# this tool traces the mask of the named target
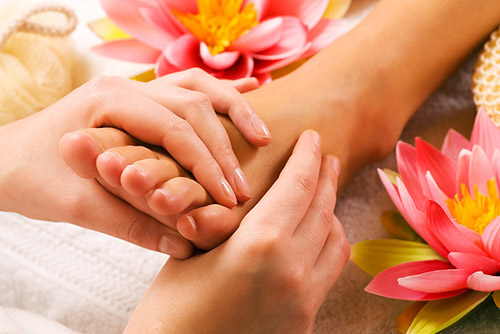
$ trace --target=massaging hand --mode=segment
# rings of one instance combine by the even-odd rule
[[[249,192],[231,148],[226,132],[215,115],[212,105],[219,111],[228,114],[250,142],[257,145],[266,145],[270,140],[265,128],[235,87],[241,90],[253,89],[257,84],[255,80],[247,79],[235,82],[233,88],[229,83],[219,81],[199,70],[190,70],[159,79],[147,84],[116,78],[103,78],[91,81],[48,108],[30,117],[7,125],[0,128],[0,138],[7,153],[2,155],[0,178],[0,210],[17,212],[36,219],[70,222],[115,236],[147,248],[169,253],[180,258],[189,256],[193,246],[172,228],[175,224],[174,217],[156,215],[154,219],[112,195],[94,180],[79,178],[64,162],[58,152],[58,144],[63,134],[80,129],[107,126],[121,128],[140,140],[165,147],[175,159],[194,175],[216,201],[227,206],[235,206],[237,198],[244,200],[248,198]],[[86,132],[76,132],[62,139],[60,148],[70,165],[75,153],[97,157],[100,148]],[[90,142],[86,152],[72,146],[72,140],[82,136]],[[151,164],[160,170],[169,164],[166,158]]]
[[[126,329],[125,333],[241,333],[312,333],[316,313],[349,257],[349,247],[338,219],[334,215],[339,164],[338,160],[329,155],[322,159],[318,133],[307,131],[302,134],[288,162],[277,181],[254,208],[246,215],[237,231],[222,245],[207,253],[195,256],[184,261],[170,259],[138,305]]]

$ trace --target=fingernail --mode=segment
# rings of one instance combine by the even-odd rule
[[[161,189],[156,189],[155,192],[162,195],[165,199],[165,200],[169,201],[172,197],[172,194],[168,189],[164,188],[159,188]]]
[[[257,135],[258,136],[262,138],[271,138],[271,136],[270,132],[264,123],[256,113],[253,113],[250,117],[250,122],[254,130]]]
[[[221,178],[221,182],[220,180],[221,187],[226,198],[230,201],[235,205],[237,204],[236,196],[235,195],[228,182],[225,178]]]
[[[185,216],[191,226],[193,230],[193,231],[197,231],[197,227],[195,219],[191,216],[189,215],[187,215]]]
[[[99,155],[99,159],[101,160],[108,161],[119,160],[117,161],[123,162],[124,160],[124,158],[119,154],[115,152],[107,151],[109,152],[105,152]]]
[[[177,258],[183,258],[187,257],[187,251],[184,242],[180,238],[170,235],[163,235],[160,239],[158,246],[158,250],[163,253],[170,255]]]
[[[337,176],[341,173],[340,172],[341,167],[339,159],[335,157],[332,157],[332,168],[336,174]]]
[[[319,134],[315,131],[311,131],[311,135],[313,140],[316,146],[321,147],[321,138]]]
[[[131,168],[137,171],[141,176],[145,176],[145,171],[141,167],[134,165],[129,165],[125,168]]]
[[[251,194],[251,191],[248,183],[244,175],[242,170],[239,168],[237,168],[234,173],[234,181],[237,189],[240,194],[244,196],[249,198]]]

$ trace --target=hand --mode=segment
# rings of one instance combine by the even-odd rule
[[[205,254],[198,255],[184,261],[170,259],[137,307],[125,331],[127,333],[144,332],[171,333],[312,333],[316,314],[322,302],[338,277],[349,256],[349,247],[339,222],[333,214],[335,203],[339,164],[338,160],[329,155],[322,159],[318,133],[307,131],[302,134],[289,160],[275,184],[271,188],[243,220],[239,228],[224,244]]]
[[[225,198],[219,180],[231,176],[238,164],[231,152],[226,150],[215,157],[210,153],[213,148],[212,142],[199,139],[207,137],[207,133],[199,134],[189,127],[187,123],[156,100],[168,96],[173,98],[163,102],[180,113],[182,102],[191,111],[181,115],[191,119],[196,111],[192,105],[193,101],[206,100],[206,95],[171,85],[186,86],[203,89],[208,79],[201,76],[201,71],[195,70],[177,74],[173,79],[165,78],[149,84],[145,84],[117,78],[102,78],[91,81],[50,107],[30,117],[7,125],[0,128],[0,136],[6,153],[0,157],[2,168],[0,175],[0,210],[17,212],[29,217],[44,220],[69,222],[123,239],[149,249],[161,251],[182,258],[190,256],[193,246],[173,229],[167,226],[175,218],[158,216],[150,217],[107,192],[95,180],[81,179],[67,166],[58,154],[57,145],[64,134],[79,129],[106,126],[112,126],[124,129],[139,139],[170,147],[172,142],[186,142],[186,151],[176,150],[177,159],[184,162],[211,191],[213,197],[228,205],[235,205]],[[217,80],[210,76],[208,92],[219,111],[226,112],[239,124],[249,141],[259,145],[265,145],[270,138],[259,137],[248,124],[255,124],[245,119],[254,115],[240,94],[226,83],[217,84]],[[204,116],[200,116],[215,137],[221,140],[223,128],[219,128],[212,120],[217,120],[210,106],[201,103]],[[236,86],[244,90],[255,86],[251,80],[236,82]],[[167,134],[170,126],[186,130]],[[230,184],[237,189],[236,182],[231,178]],[[205,159],[197,159],[196,153],[200,155]],[[194,154],[189,156],[185,152]]]
[[[213,108],[229,116],[248,141],[257,146],[264,146],[269,143],[270,135],[264,124],[237,90],[230,85],[230,81],[220,81],[197,68],[163,77],[146,84],[117,78],[98,88],[103,96],[97,96],[97,103],[103,102],[107,111],[106,115],[98,114],[94,116],[94,123],[91,127],[113,126],[124,130],[134,137],[144,142],[162,147],[187,170],[191,172],[199,183],[204,186],[217,203],[230,207],[236,206],[238,200],[243,201],[250,199],[250,189],[232,149],[227,133],[216,116]],[[93,179],[97,173],[93,163],[89,166],[78,162],[81,154],[91,155],[94,160],[101,151],[88,135],[93,134],[92,129],[68,134],[61,139],[60,148],[61,154],[70,167],[80,176]],[[100,158],[116,165],[124,165],[130,157],[152,158],[138,149],[122,157],[118,151]],[[255,88],[258,83],[253,79],[242,79],[232,84],[243,91]],[[120,186],[120,180],[112,177],[108,182],[115,187]],[[162,164],[157,162],[155,168],[162,169]],[[135,166],[135,174],[140,173],[139,166]],[[131,110],[130,105],[135,106],[140,110]]]

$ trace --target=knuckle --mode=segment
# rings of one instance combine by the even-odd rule
[[[186,121],[180,118],[175,117],[170,120],[170,121],[166,123],[166,129],[165,133],[186,132],[192,132],[193,130],[190,124]]]
[[[191,171],[195,176],[198,175],[204,174],[211,173],[215,171],[222,176],[222,172],[220,170],[219,166],[212,156],[207,156],[196,159],[193,163],[192,166]]]
[[[330,226],[333,222],[334,216],[333,211],[328,210],[323,207],[322,207],[320,208],[319,209],[319,216],[318,218],[321,225]]]
[[[279,246],[281,243],[282,238],[281,234],[276,231],[266,231],[266,233],[255,238],[248,244],[246,248],[251,257],[261,260],[265,260],[268,259],[279,251]]]
[[[184,75],[186,80],[192,81],[197,80],[202,76],[203,76],[207,73],[201,69],[197,67],[193,67],[195,68],[191,68],[183,72],[183,76]]]
[[[137,216],[130,221],[125,221],[120,224],[118,231],[118,237],[134,244],[143,244],[146,236],[146,231],[145,227],[146,221],[145,217],[141,216]]]
[[[308,193],[314,193],[316,185],[315,182],[312,177],[302,174],[295,174],[293,178],[294,184],[296,184],[298,188]]]
[[[305,269],[303,266],[295,264],[296,265],[289,265],[285,267],[280,276],[281,276],[280,280],[282,283],[282,287],[285,291],[284,292],[288,294],[290,293],[295,294],[299,294],[303,290],[306,279],[306,274]]]
[[[207,111],[212,110],[211,103],[211,101],[208,95],[204,93],[198,92],[190,92],[190,94],[189,99],[191,103],[195,110],[200,111]]]

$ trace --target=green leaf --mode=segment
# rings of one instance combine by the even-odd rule
[[[500,291],[496,291],[492,294],[494,302],[499,309],[500,307]]]
[[[385,229],[390,237],[393,238],[405,240],[415,241],[424,243],[425,242],[411,227],[403,217],[398,211],[385,211],[381,216],[381,221]]]
[[[406,309],[399,315],[396,321],[396,326],[398,333],[402,334],[406,333],[414,319],[427,302],[423,301],[414,302]]]
[[[148,82],[154,80],[156,77],[154,70],[155,69],[151,69],[151,70],[146,71],[139,74],[135,76],[130,78],[130,79],[142,82]]]
[[[453,324],[462,318],[485,300],[489,296],[490,292],[481,292],[470,290],[460,295],[452,298],[430,301],[422,308],[415,318],[407,332],[407,334],[430,334],[437,333]]]
[[[124,39],[129,39],[133,37],[124,32],[112,21],[106,17],[91,22],[87,25],[101,38],[105,41],[110,41]]]
[[[434,260],[442,260],[444,259],[427,244],[412,241],[393,239],[378,239],[365,241],[352,245],[351,250],[351,260],[367,273],[373,276],[386,269],[402,263],[417,261]]]

